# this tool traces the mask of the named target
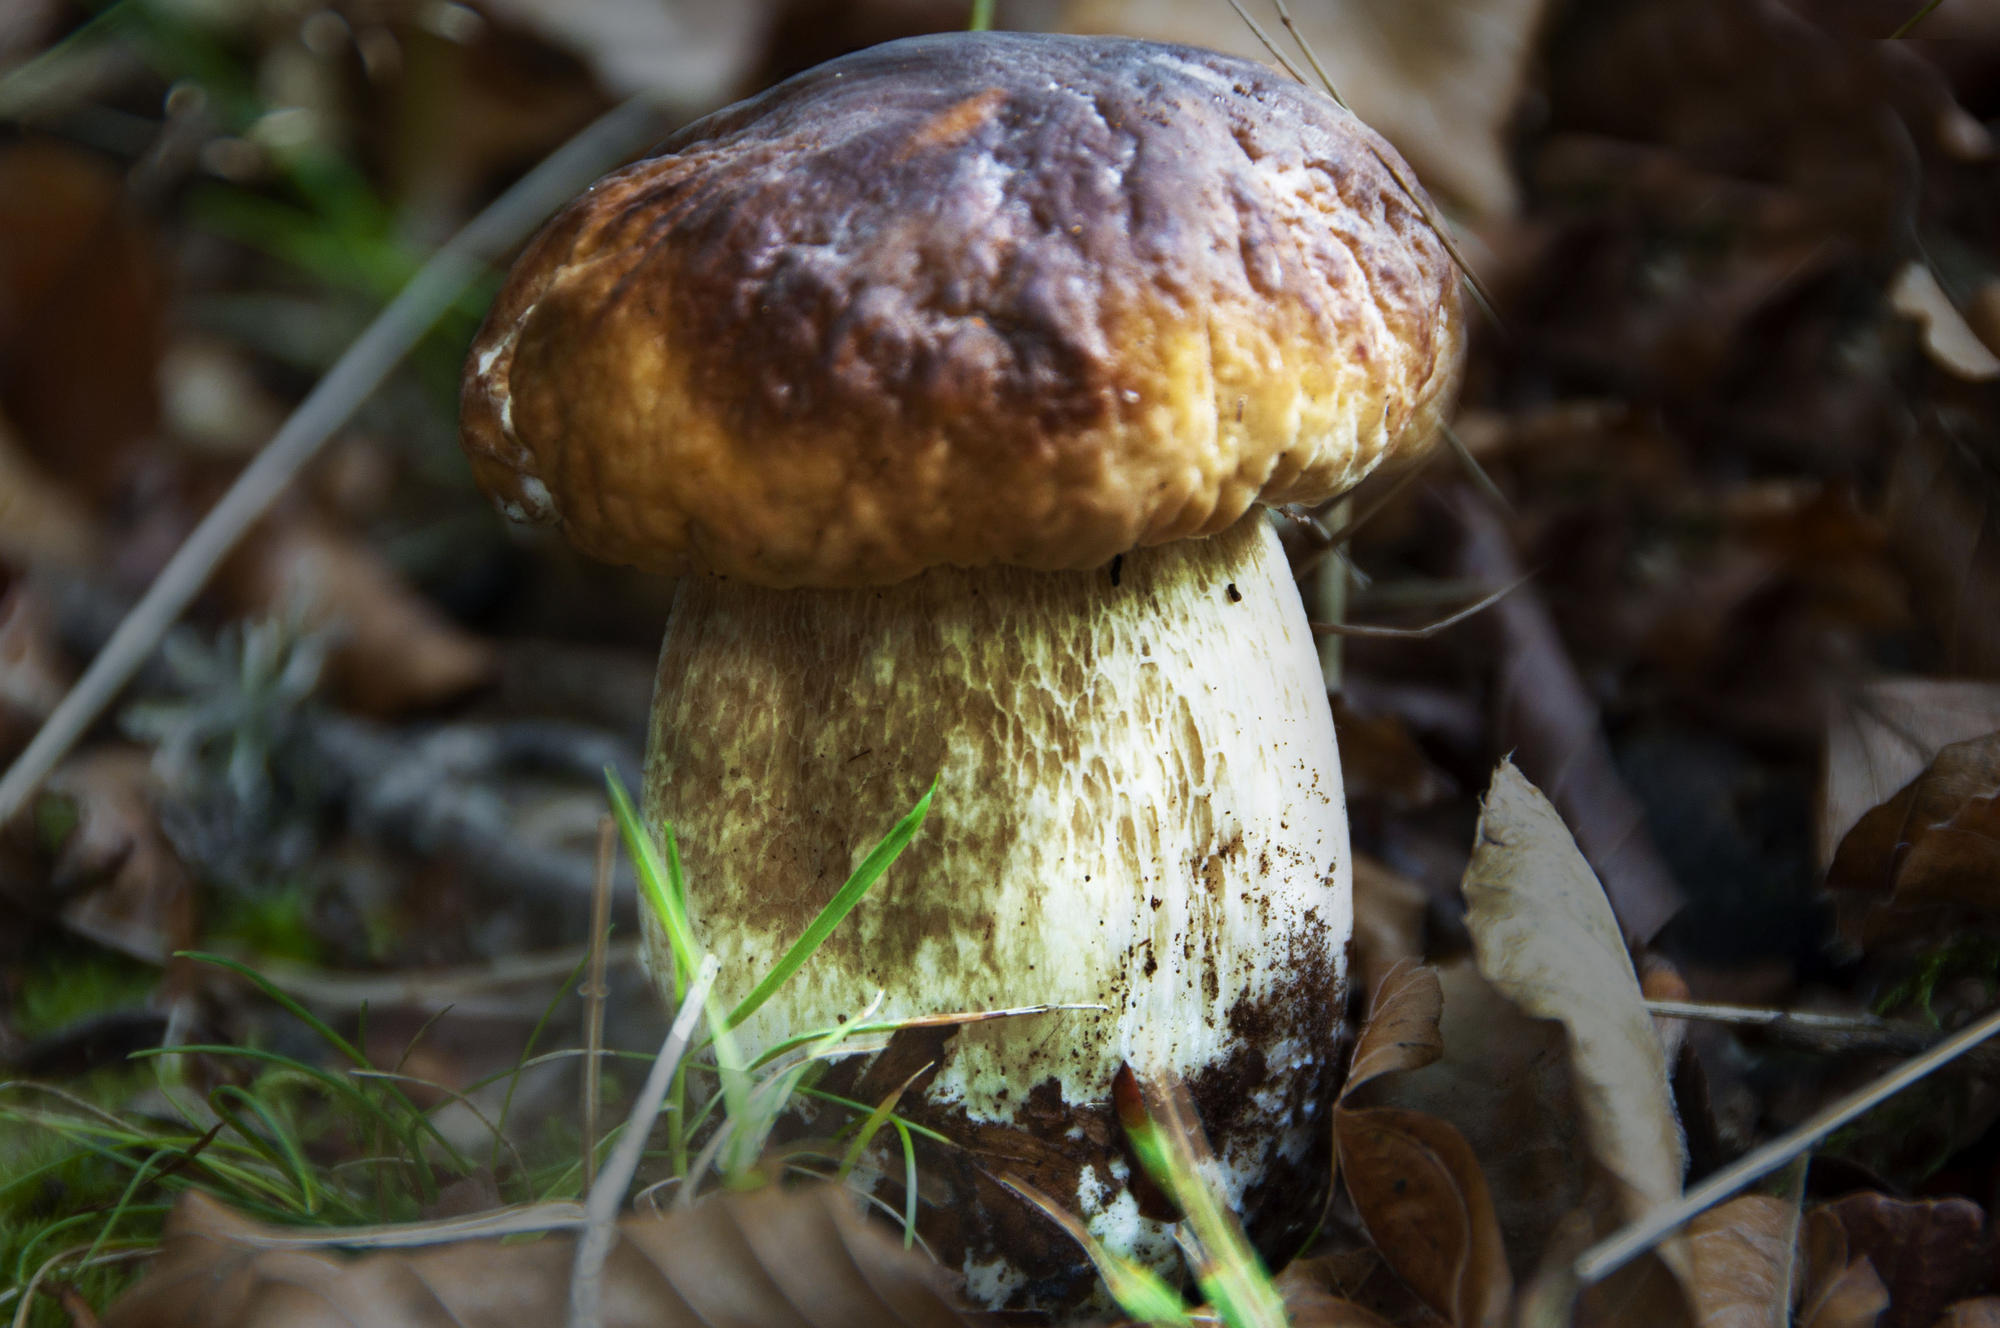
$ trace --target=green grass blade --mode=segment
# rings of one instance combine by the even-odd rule
[[[250,966],[226,956],[203,951],[185,950],[176,952],[175,956],[224,968],[248,980],[266,996],[302,1022],[335,1049],[359,1066],[370,1069],[368,1060],[359,1049],[324,1022]]]
[[[805,964],[836,927],[847,916],[913,839],[925,820],[937,790],[936,779],[910,812],[877,844],[787,952],[729,1015],[725,1027],[735,1028],[756,1011]]]
[[[676,997],[682,994],[700,959],[686,914],[684,878],[671,826],[662,827],[667,844],[667,857],[645,827],[616,770],[607,765],[605,775],[610,802],[628,855],[633,862],[642,898],[667,937],[673,955]]]

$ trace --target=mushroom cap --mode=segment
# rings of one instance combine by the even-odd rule
[[[603,179],[556,218],[517,262],[472,348],[463,389],[462,438],[479,482],[510,516],[557,523],[588,554],[669,572],[702,570],[772,587],[888,585],[936,565],[1092,568],[1131,548],[1225,530],[1254,503],[1317,502],[1350,488],[1380,463],[1427,448],[1460,378],[1465,336],[1453,261],[1400,181],[1414,178],[1387,143],[1327,97],[1239,57],[1134,40],[1009,33],[958,33],[892,42],[830,62],[678,131],[658,153]]]

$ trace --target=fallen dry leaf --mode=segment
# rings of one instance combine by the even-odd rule
[[[1440,969],[1443,1009],[1440,1024],[1445,1056],[1434,1064],[1377,1080],[1368,1090],[1368,1101],[1423,1111],[1451,1122],[1470,1143],[1487,1177],[1505,1247],[1515,1275],[1524,1277],[1538,1266],[1560,1222],[1582,1203],[1588,1180],[1588,1147],[1584,1141],[1560,1025],[1524,1015],[1485,980],[1468,960]]]
[[[442,704],[487,681],[496,666],[491,646],[456,625],[404,582],[394,569],[369,547],[309,517],[298,516],[265,525],[225,564],[221,581],[238,613],[284,617],[298,612],[309,627],[331,627],[337,632],[330,672],[334,689],[351,708],[371,715],[391,716]]]
[[[1459,1328],[1495,1328],[1505,1322],[1512,1283],[1490,1193],[1471,1146],[1450,1124],[1425,1113],[1385,1107],[1360,1110],[1343,1107],[1334,1115],[1341,1174],[1374,1244],[1395,1271],[1429,1306]]]
[[[1984,343],[1950,299],[1927,264],[1912,260],[1900,270],[1888,290],[1888,301],[1893,311],[1919,324],[1924,349],[1933,361],[1955,377],[1974,382],[1986,382],[2000,376],[2000,358]]]
[[[1476,215],[1498,217],[1514,211],[1517,194],[1503,138],[1521,89],[1545,0],[1294,0],[1290,9],[1348,105],[1409,158],[1431,191],[1443,193]],[[1075,32],[1113,32],[1209,47],[1268,62],[1271,55],[1227,4],[1201,0],[1075,0],[1059,25]],[[1248,5],[1302,73],[1313,72],[1268,7]]]
[[[1443,1006],[1442,990],[1436,970],[1406,960],[1397,964],[1377,987],[1369,1017],[1357,1041],[1342,1098],[1380,1075],[1424,1067],[1439,1059],[1444,1049],[1439,1024]]]
[[[24,584],[15,583],[0,593],[0,761],[9,760],[32,736],[33,732],[61,699],[69,684],[69,675],[57,645],[50,611],[40,595]]]
[[[1842,840],[1867,811],[1885,802],[1922,773],[1945,746],[2000,730],[2000,683],[1952,679],[1911,677],[1879,679],[1864,686],[1827,724],[1816,843],[1822,868],[1829,865]]]
[[[1629,1220],[1679,1196],[1684,1165],[1682,1137],[1673,1110],[1664,1057],[1615,917],[1602,889],[1553,806],[1508,759],[1501,761],[1486,796],[1463,886],[1478,967],[1488,980],[1527,1015],[1559,1021],[1565,1030],[1580,1114],[1593,1157],[1617,1183],[1621,1213]]]
[[[1822,1206],[1804,1214],[1798,1236],[1803,1267],[1797,1316],[1799,1328],[1872,1328],[1888,1303],[1888,1294],[1869,1260],[1850,1251],[1844,1226]]]
[[[18,428],[25,447],[46,473],[91,503],[107,496],[124,480],[158,424],[159,410],[156,376],[163,335],[163,279],[152,237],[129,204],[123,176],[104,158],[50,139],[28,139],[0,151],[0,403]]]
[[[1943,747],[1928,767],[1892,798],[1863,815],[1842,840],[1827,875],[1827,889],[1843,893],[1843,924],[1855,940],[1865,941],[1903,927],[1926,925],[1938,909],[1955,908],[1986,912],[2000,911],[2000,731]]]
[[[1375,992],[1396,965],[1405,960],[1420,960],[1424,952],[1424,938],[1428,896],[1423,887],[1365,853],[1354,854],[1354,931],[1355,979],[1364,991]]]
[[[1959,1302],[1949,1307],[1933,1328],[2000,1328],[2000,1297],[1989,1296]]]
[[[43,563],[61,567],[86,567],[98,558],[101,542],[100,534],[85,504],[50,477],[25,451],[4,414],[0,414],[0,562],[20,569]]]
[[[1791,1318],[1798,1211],[1797,1205],[1764,1194],[1743,1195],[1697,1216],[1686,1227],[1688,1261],[1692,1272],[1687,1286],[1699,1328],[1787,1328]]]
[[[2000,489],[1990,465],[1966,441],[1921,428],[1892,451],[1885,504],[1892,544],[1914,587],[1917,604],[1943,644],[1949,671],[1988,676],[2000,675],[2000,499]]]
[[[1438,1061],[1444,1047],[1438,1027],[1444,998],[1436,971],[1405,960],[1394,967],[1376,991],[1372,1012],[1358,1039],[1349,1076],[1333,1119],[1338,1169],[1374,1245],[1400,1279],[1433,1310],[1461,1328],[1502,1324],[1513,1287],[1492,1196],[1473,1149],[1450,1123],[1422,1112],[1396,1107],[1357,1108],[1347,1105],[1355,1093],[1384,1076],[1419,1069]]]
[[[189,875],[160,827],[155,804],[156,787],[148,753],[135,747],[111,746],[88,749],[67,761],[50,776],[39,796],[37,820],[47,823],[52,816],[73,822],[55,850],[48,878],[61,897],[60,914],[66,927],[101,944],[157,965],[195,941],[196,896]]]
[[[1887,1292],[1888,1307],[1879,1320],[1881,1328],[1927,1328],[1953,1303],[1986,1287],[1993,1274],[1992,1247],[1981,1208],[1967,1199],[1902,1200],[1876,1193],[1859,1193],[1822,1205],[1813,1212],[1839,1224],[1850,1258],[1869,1260]]]
[[[103,1328],[424,1328],[517,1328],[564,1323],[568,1303],[573,1237],[553,1235],[525,1243],[486,1240],[344,1258],[327,1251],[255,1247],[247,1241],[287,1232],[247,1220],[199,1193],[189,1193],[170,1217],[161,1253],[143,1281],[104,1314]],[[954,1328],[967,1322],[944,1293],[941,1270],[866,1224],[836,1187],[718,1195],[662,1218],[627,1217],[604,1272],[604,1328],[663,1328],[732,1325]]]

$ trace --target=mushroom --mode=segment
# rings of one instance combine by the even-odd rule
[[[810,963],[742,1029],[753,1047],[852,1015],[880,989],[886,1017],[1069,1001],[1106,1008],[970,1025],[906,1058],[881,1093],[923,1068],[899,1109],[965,1144],[926,1162],[927,1234],[987,1304],[1056,1304],[1077,1294],[1089,1271],[1062,1233],[1000,1189],[988,1173],[1014,1172],[1076,1211],[1109,1246],[1165,1266],[1178,1260],[1168,1225],[1141,1205],[1109,1100],[1119,1066],[1185,1079],[1215,1146],[1226,1196],[1268,1240],[1316,1214],[1322,1183],[1298,1167],[1324,1140],[1350,933],[1350,857],[1334,732],[1309,626],[1263,504],[1317,503],[1428,447],[1460,377],[1464,335],[1452,262],[1404,184],[1393,149],[1326,97],[1236,57],[1132,40],[972,32],[894,42],[833,61],[680,131],[654,156],[603,179],[552,222],[516,265],[472,349],[463,398],[463,440],[479,481],[509,515],[558,524],[587,553],[679,576],[660,659],[642,810],[680,835],[696,927],[742,995],[789,945],[877,838],[937,780],[936,806],[922,834]]]

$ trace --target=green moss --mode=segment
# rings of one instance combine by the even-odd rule
[[[84,941],[59,938],[33,947],[29,955],[17,968],[8,1020],[19,1037],[31,1039],[50,1034],[90,1017],[145,1004],[159,980],[159,969]]]

